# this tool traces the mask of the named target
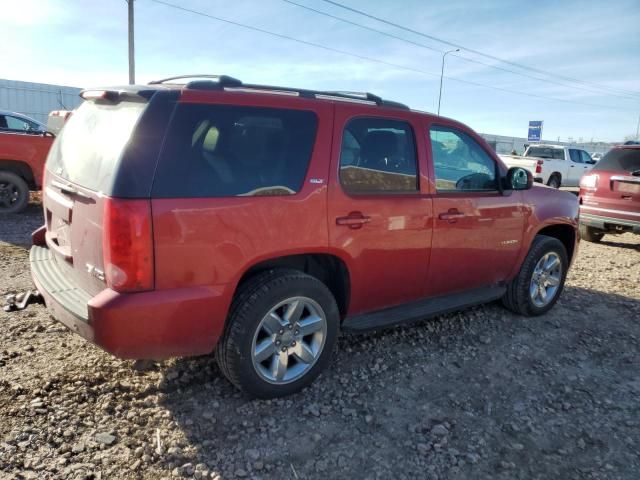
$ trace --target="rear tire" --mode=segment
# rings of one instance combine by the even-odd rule
[[[555,238],[542,235],[537,235],[534,240],[517,276],[508,284],[506,293],[502,299],[504,306],[515,313],[527,316],[537,316],[545,313],[553,307],[561,294],[563,289],[569,264],[568,257],[564,245]],[[557,262],[557,268],[553,267],[552,262]],[[544,299],[541,294],[544,289]],[[549,264],[549,269],[544,268]]]
[[[216,349],[216,358],[221,370],[231,383],[250,396],[267,399],[293,394],[308,386],[328,364],[338,336],[340,316],[336,301],[327,287],[316,278],[295,270],[282,269],[260,273],[241,285],[232,305],[225,330]]]
[[[552,174],[548,181],[547,185],[553,188],[558,189],[559,189],[561,185],[561,181],[559,176],[555,174]]]
[[[0,171],[0,214],[6,214],[19,213],[27,207],[29,200],[29,188],[24,179],[14,173],[6,171]]]
[[[579,231],[581,239],[590,242],[597,243],[601,241],[605,233],[601,230],[593,227],[581,224],[579,226]]]

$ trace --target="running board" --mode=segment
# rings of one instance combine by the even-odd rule
[[[465,292],[425,299],[385,309],[345,318],[342,325],[342,330],[357,332],[374,330],[388,327],[403,323],[409,323],[448,313],[476,305],[490,302],[500,298],[506,293],[506,286],[501,284],[488,287],[479,288]]]

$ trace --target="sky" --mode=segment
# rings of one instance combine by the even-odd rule
[[[292,0],[298,4],[352,22],[347,23],[281,0],[135,0],[136,79],[138,84],[168,76],[191,73],[228,74],[249,83],[262,83],[325,90],[367,91],[407,104],[416,110],[437,111],[442,53],[455,48],[419,34],[428,35],[463,48],[446,56],[440,114],[462,121],[478,132],[525,137],[529,120],[544,120],[543,140],[619,141],[636,133],[640,112],[640,0],[562,0],[515,1],[335,0],[344,5],[415,31],[409,32],[321,0]],[[127,5],[125,0],[0,0],[0,30],[5,41],[0,43],[0,78],[84,87],[124,84],[128,81],[127,38]],[[281,35],[275,36],[168,6],[164,2]],[[535,69],[521,69],[512,63]]]

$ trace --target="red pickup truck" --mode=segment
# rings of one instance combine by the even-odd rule
[[[47,131],[45,126],[30,118],[14,112],[0,111],[0,214],[21,212],[29,204],[29,190],[37,190],[41,188],[44,165],[49,151],[54,139],[53,135]]]
[[[240,389],[258,398],[290,394],[309,384],[329,362],[339,331],[367,331],[416,320],[497,299],[512,311],[529,316],[545,314],[558,299],[578,243],[578,200],[573,194],[533,184],[532,174],[519,166],[509,169],[473,130],[453,120],[424,113],[374,95],[253,85],[223,76],[182,82],[180,77],[156,83],[83,92],[85,100],[57,138],[47,161],[43,202],[46,225],[34,233],[30,257],[32,277],[54,317],[79,334],[121,358],[159,358],[215,352],[222,372]]]

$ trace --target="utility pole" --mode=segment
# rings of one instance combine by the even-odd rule
[[[439,94],[438,107],[437,114],[439,117],[440,113],[441,98],[442,92],[443,78],[445,59],[446,55],[450,53],[457,52],[460,50],[459,47],[458,49],[447,51],[443,54],[442,59],[441,73],[440,84]]]
[[[134,0],[126,0],[128,4],[128,53],[129,75],[129,84],[135,84],[135,64],[134,41]]]

